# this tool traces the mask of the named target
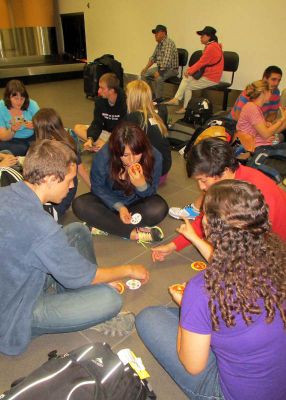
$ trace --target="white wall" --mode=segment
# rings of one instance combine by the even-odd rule
[[[155,46],[154,37],[150,30],[158,24],[162,24],[168,26],[168,34],[175,42],[177,47],[186,48],[190,53],[201,48],[200,41],[195,31],[201,29],[206,25],[214,26],[217,30],[219,40],[223,45],[224,50],[236,51],[240,56],[239,70],[237,71],[233,88],[238,89],[244,88],[247,83],[260,78],[264,69],[270,65],[279,65],[286,74],[286,58],[285,54],[286,34],[285,28],[286,12],[285,0],[220,0],[101,0],[58,0],[60,13],[84,12],[85,20],[87,51],[89,61],[106,53],[112,53],[122,63],[125,72],[138,74],[146,63]],[[286,77],[284,77],[280,87],[286,87]]]

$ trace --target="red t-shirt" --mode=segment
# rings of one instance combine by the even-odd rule
[[[274,181],[258,170],[246,166],[240,165],[235,174],[235,180],[242,180],[253,184],[261,191],[265,198],[265,200],[269,207],[269,216],[272,227],[272,231],[278,235],[282,240],[286,242],[286,192],[277,185]],[[178,235],[172,242],[176,244],[176,249],[178,252],[192,243],[182,235]],[[204,235],[202,225],[202,212],[194,221],[192,225],[198,235],[203,239]]]

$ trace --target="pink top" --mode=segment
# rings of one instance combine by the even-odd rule
[[[265,123],[265,119],[261,108],[252,102],[248,102],[242,109],[238,122],[236,127],[237,131],[241,131],[249,134],[255,137],[255,147],[266,145],[272,145],[272,140],[264,138],[258,133],[254,126],[255,124]]]

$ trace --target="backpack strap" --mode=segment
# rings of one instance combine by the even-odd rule
[[[19,172],[12,168],[8,167],[0,167],[0,180],[3,172],[7,172],[9,174],[14,178],[16,182],[23,180],[23,177]]]

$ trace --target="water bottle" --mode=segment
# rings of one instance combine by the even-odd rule
[[[272,145],[275,145],[280,143],[279,136],[279,134],[274,134],[274,138],[275,137],[272,143]]]

